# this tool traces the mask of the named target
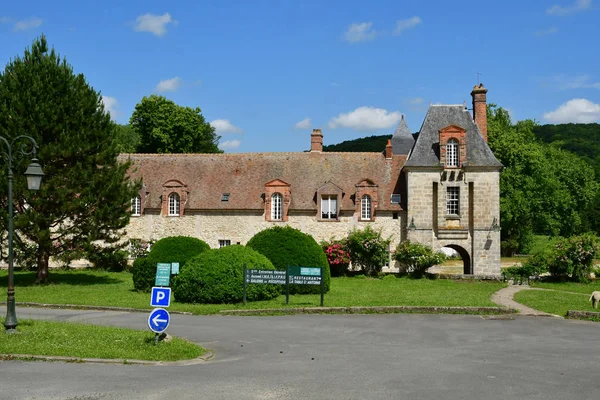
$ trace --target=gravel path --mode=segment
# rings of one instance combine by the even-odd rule
[[[516,302],[513,299],[514,294],[522,290],[528,290],[532,289],[528,286],[512,285],[495,292],[492,296],[491,300],[496,303],[500,305],[512,308],[519,310],[521,315],[540,316],[549,316],[558,317],[558,316],[537,310],[531,308]]]

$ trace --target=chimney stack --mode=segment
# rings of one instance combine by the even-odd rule
[[[313,131],[311,135],[311,152],[322,152],[323,150],[323,135],[321,131],[321,129],[313,129]]]
[[[486,94],[488,90],[481,84],[475,86],[471,92],[473,108],[473,118],[486,142],[488,138],[487,125]]]
[[[392,149],[391,139],[388,139],[387,144],[385,148],[385,158],[387,159],[391,159],[392,157],[393,152]]]

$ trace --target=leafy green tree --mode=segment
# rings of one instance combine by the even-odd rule
[[[594,171],[591,166],[574,154],[543,143],[535,137],[534,130],[537,125],[534,121],[528,120],[511,123],[508,113],[500,107],[490,103],[488,107],[488,138],[490,147],[504,166],[500,179],[501,238],[503,254],[527,253],[534,232],[539,234],[568,236],[586,231],[585,220],[590,213],[600,189],[594,177]]]
[[[349,234],[346,241],[346,246],[350,254],[350,257],[353,267],[360,267],[365,275],[376,277],[381,272],[382,268],[388,260],[388,251],[391,240],[383,238],[380,230],[378,231],[368,225],[362,230],[354,228]]]
[[[219,153],[218,144],[220,137],[216,135],[215,130],[203,117],[200,108],[195,108],[180,106],[162,96],[153,95],[143,98],[136,106],[130,121],[130,125],[139,137],[138,153]]]
[[[415,277],[422,277],[428,268],[438,264],[442,264],[446,259],[446,255],[442,252],[434,252],[431,247],[417,242],[412,242],[409,240],[405,240],[398,245],[394,255],[394,259],[407,266],[407,272]]]
[[[129,124],[125,125],[118,124],[114,124],[115,136],[115,140],[117,148],[120,153],[135,153],[136,149],[140,142],[139,136],[135,130]]]
[[[117,162],[118,151],[114,139],[113,123],[104,108],[100,94],[89,85],[82,74],[75,74],[72,67],[53,50],[49,49],[45,35],[33,41],[31,49],[26,49],[23,57],[18,56],[9,62],[0,76],[0,134],[9,138],[25,134],[32,136],[39,144],[38,157],[45,173],[41,188],[37,193],[27,190],[23,174],[30,160],[22,156],[14,163],[15,243],[23,252],[29,250],[34,254],[37,267],[36,283],[47,282],[49,258],[63,253],[66,249],[93,246],[95,241],[101,241],[117,249],[121,231],[129,222],[130,200],[139,189],[139,182],[131,183],[126,174],[130,164]],[[0,190],[6,190],[6,171],[2,169],[0,177]],[[6,193],[2,197],[2,210],[6,210]],[[2,223],[7,226],[6,211]]]

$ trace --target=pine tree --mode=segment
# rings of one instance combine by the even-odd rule
[[[47,282],[49,257],[58,255],[70,249],[89,248],[96,240],[111,245],[117,245],[123,229],[128,223],[130,201],[139,188],[140,182],[130,182],[126,173],[131,164],[117,162],[118,152],[114,138],[115,128],[104,108],[101,95],[88,84],[83,74],[75,74],[72,67],[52,49],[49,49],[46,38],[42,35],[25,52],[23,57],[17,57],[9,62],[0,77],[0,135],[11,138],[21,135],[29,135],[37,141],[39,159],[45,174],[39,192],[28,191],[23,174],[31,159],[27,157],[20,157],[13,163],[14,179],[13,199],[15,208],[15,244],[22,254],[33,258],[37,271],[36,283]],[[7,193],[6,171],[1,172],[0,193]],[[2,222],[7,226],[6,210]],[[6,209],[6,194],[2,209]],[[20,262],[25,263],[27,257],[22,257]]]

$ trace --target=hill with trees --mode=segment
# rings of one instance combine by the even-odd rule
[[[327,145],[323,146],[323,152],[380,152],[384,151],[387,141],[393,136],[390,134],[388,135],[375,135],[368,137],[360,138],[352,140],[344,141],[338,144]]]

